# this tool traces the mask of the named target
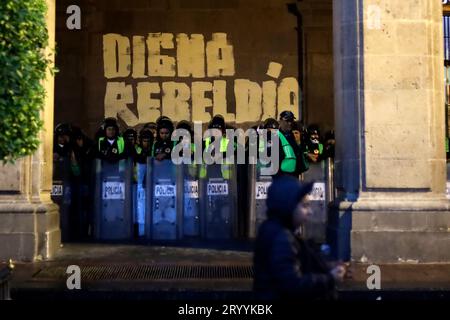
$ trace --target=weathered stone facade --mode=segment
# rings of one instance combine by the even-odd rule
[[[363,260],[389,262],[412,260],[424,262],[449,260],[450,230],[449,202],[445,197],[446,163],[444,146],[445,122],[443,82],[442,7],[439,1],[349,1],[334,2],[335,91],[336,97],[335,113],[337,140],[345,144],[337,147],[336,164],[336,186],[340,194],[334,214],[335,222],[339,221],[338,238],[342,240],[339,247],[341,255]]]

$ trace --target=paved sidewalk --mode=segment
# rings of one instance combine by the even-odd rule
[[[247,242],[221,243],[213,243],[207,248],[202,248],[201,244],[193,242],[181,246],[177,244],[170,246],[145,245],[86,244],[70,244],[63,246],[52,260],[32,263],[16,263],[11,286],[13,299],[109,299],[113,298],[132,299],[249,299],[256,298],[252,292],[252,244]],[[367,270],[368,265],[360,264],[352,264],[353,278],[338,287],[343,300],[373,300],[378,298],[395,299],[450,299],[450,264],[424,264],[404,263],[398,264],[380,265],[381,275],[381,290],[368,291],[366,283],[368,277]],[[82,291],[67,290],[66,281],[68,276],[65,271],[69,265],[78,265],[81,269]]]

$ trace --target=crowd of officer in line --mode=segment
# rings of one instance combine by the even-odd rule
[[[177,123],[176,128],[169,117],[162,116],[155,122],[148,123],[137,133],[135,129],[129,128],[120,133],[118,122],[113,118],[105,119],[96,134],[94,140],[87,137],[80,128],[66,124],[58,124],[55,129],[54,150],[54,161],[65,157],[70,159],[72,175],[76,177],[85,176],[92,160],[97,158],[111,162],[115,162],[132,157],[135,163],[146,163],[148,157],[153,157],[157,160],[171,159],[171,152],[176,143],[171,140],[171,136],[174,129],[184,129],[193,134],[192,124],[187,121],[181,121]],[[279,122],[273,118],[269,118],[253,129],[279,130],[280,144],[280,163],[289,156],[294,159],[295,166],[282,166],[278,174],[288,174],[297,176],[308,170],[309,163],[317,163],[328,157],[334,157],[334,134],[331,130],[325,136],[324,143],[321,138],[318,126],[312,125],[307,129],[300,123],[295,121],[294,113],[285,111],[280,114]],[[209,128],[220,129],[224,135],[221,149],[225,150],[229,142],[225,137],[225,129],[230,128],[225,122],[221,115],[215,115],[209,125]],[[211,139],[206,139],[203,143],[204,147],[211,143]]]
[[[106,118],[100,126],[93,140],[84,134],[80,128],[66,124],[56,125],[54,143],[54,162],[57,163],[63,160],[71,164],[64,169],[70,171],[69,178],[72,187],[72,203],[70,208],[71,212],[71,235],[64,234],[66,240],[78,240],[88,237],[90,233],[89,229],[91,208],[86,208],[86,201],[92,203],[93,192],[86,186],[92,186],[92,165],[95,158],[114,163],[124,159],[131,158],[134,163],[146,164],[148,157],[154,157],[157,161],[170,160],[173,147],[178,143],[170,140],[174,129],[185,129],[193,135],[192,123],[185,121],[180,121],[175,125],[168,117],[162,116],[155,121],[145,124],[139,133],[131,127],[121,132],[116,118]],[[318,126],[312,125],[307,128],[295,120],[294,114],[289,111],[282,111],[278,120],[271,117],[252,129],[277,130],[280,139],[279,148],[279,160],[280,168],[276,176],[287,174],[297,177],[309,169],[310,164],[319,162],[328,157],[334,157],[334,137],[333,132],[327,132],[323,144]],[[225,135],[227,129],[232,128],[226,123],[221,115],[215,115],[209,124],[208,128],[222,130],[223,136],[220,146],[220,152],[225,153],[230,142]],[[245,166],[238,166],[239,208],[246,208],[244,195],[248,193]],[[203,140],[203,148],[207,148],[215,137]],[[195,144],[192,143],[191,151],[195,150]],[[237,141],[233,141],[235,151]],[[266,147],[270,149],[270,140]],[[247,143],[246,149],[250,148]]]
[[[255,244],[254,264],[255,270],[254,289],[269,299],[276,298],[311,298],[327,299],[335,297],[335,285],[343,280],[349,273],[344,263],[329,263],[299,234],[300,226],[307,222],[312,213],[307,199],[313,183],[303,184],[297,179],[314,163],[318,163],[328,157],[334,158],[334,132],[328,132],[323,141],[318,127],[313,125],[306,128],[300,123],[295,121],[294,113],[284,110],[277,119],[269,118],[253,129],[277,130],[280,143],[279,158],[280,168],[268,192],[267,205],[267,220],[260,226]],[[134,163],[147,163],[147,157],[153,157],[158,161],[171,159],[172,148],[177,144],[170,139],[174,129],[185,129],[193,134],[192,125],[187,121],[179,121],[175,127],[171,119],[163,116],[156,121],[146,124],[138,133],[130,127],[121,133],[115,118],[106,118],[92,141],[79,128],[65,124],[58,125],[55,129],[54,160],[69,159],[70,163],[71,178],[80,185],[89,184],[93,159],[100,159],[111,162],[132,158]],[[80,219],[79,214],[89,215],[89,210],[80,210],[82,206],[73,205],[71,214],[75,219],[74,224],[78,226],[70,239],[74,240],[89,237],[88,225],[89,218]],[[220,152],[224,152],[230,143],[225,136],[225,130],[229,128],[220,114],[213,117],[208,127],[221,130],[224,135],[220,144]],[[237,175],[238,182],[239,208],[247,208],[241,203],[249,200],[245,198],[248,188],[245,170],[243,176]],[[91,200],[81,201],[84,204],[91,202],[94,195],[88,190],[85,194]],[[203,148],[208,147],[212,140],[203,141]]]

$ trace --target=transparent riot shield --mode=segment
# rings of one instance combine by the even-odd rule
[[[71,184],[71,174],[70,159],[67,157],[61,157],[58,159],[53,161],[53,183],[52,187],[51,196],[52,200],[59,206],[60,214],[60,220],[61,238],[62,242],[66,242],[71,239],[70,228],[70,211],[72,199]]]
[[[250,164],[249,167],[249,188],[248,192],[250,196],[249,201],[249,223],[248,232],[249,238],[256,238],[257,232],[259,227],[266,218],[266,214],[267,208],[266,204],[267,196],[268,189],[272,182],[272,176],[261,175],[261,168],[260,164]]]
[[[327,219],[327,209],[329,200],[327,194],[327,177],[326,162],[322,161],[319,163],[310,163],[309,170],[303,173],[303,182],[314,182],[313,189],[310,195],[310,197],[313,214],[309,220],[304,226],[303,230],[305,238],[313,240],[318,243],[326,243]]]
[[[201,223],[201,236],[207,239],[232,239],[237,237],[238,226],[237,225],[237,205],[236,182],[236,169],[235,165],[224,165],[214,164],[212,165],[205,165],[206,175],[200,178],[200,207],[201,213],[200,217]]]
[[[95,186],[95,195],[94,234],[96,239],[101,240],[124,240],[132,238],[132,192],[131,188],[132,168],[132,161],[129,159],[120,161],[116,163],[111,163],[97,159],[95,162],[95,173],[96,177]]]
[[[186,237],[200,237],[200,216],[199,193],[199,165],[193,164],[182,164],[183,174],[183,235]]]
[[[136,228],[135,232],[136,236],[141,237],[145,236],[146,207],[146,182],[147,168],[147,164],[137,163],[135,167],[135,183],[133,186],[133,223]]]
[[[147,179],[147,212],[146,235],[148,239],[157,240],[175,240],[182,236],[182,216],[179,212],[181,207],[179,203],[182,197],[177,197],[178,185],[180,179],[181,171],[178,166],[173,164],[171,160],[158,161],[153,158],[149,158],[148,162]]]

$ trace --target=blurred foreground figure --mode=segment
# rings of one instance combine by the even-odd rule
[[[263,295],[263,298],[274,299],[304,299],[308,300],[327,299],[334,299],[336,295],[335,283],[343,281],[346,271],[344,264],[338,264],[333,268],[329,267],[318,253],[313,250],[306,242],[297,235],[297,231],[301,225],[307,221],[312,212],[308,202],[308,194],[312,188],[312,184],[302,184],[296,179],[290,176],[282,176],[275,179],[268,191],[267,206],[268,210],[267,214],[268,218],[259,228],[255,247],[254,262],[255,272],[254,289]]]

